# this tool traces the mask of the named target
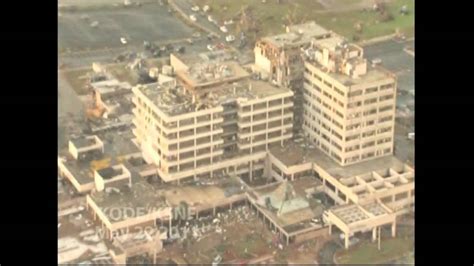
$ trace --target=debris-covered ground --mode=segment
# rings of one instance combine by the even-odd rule
[[[85,210],[85,204],[81,204],[77,203],[70,206],[59,211],[58,226],[58,261],[60,264],[65,263],[78,263],[86,261],[98,263],[113,263],[112,259],[109,254],[108,247],[103,239],[103,234],[99,225],[94,222],[92,215]]]
[[[160,257],[165,258],[174,258],[178,257],[194,263],[210,263],[217,257],[221,257],[223,262],[228,262],[238,260],[248,260],[274,253],[281,245],[276,234],[274,234],[265,227],[262,221],[256,217],[256,213],[252,211],[246,206],[239,206],[230,210],[217,214],[214,219],[211,215],[202,217],[187,222],[180,226],[176,242],[166,246]]]

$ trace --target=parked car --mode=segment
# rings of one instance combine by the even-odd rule
[[[228,31],[226,27],[225,26],[221,26],[220,29],[222,32],[227,33]]]
[[[191,9],[192,11],[197,12],[200,10],[199,6],[193,6]]]
[[[127,45],[127,39],[125,37],[121,37],[120,39],[121,43],[125,45],[126,43]]]
[[[229,36],[225,36],[227,37],[225,38],[227,42],[231,42],[235,41],[235,36],[231,35],[227,35]]]
[[[189,16],[192,21],[197,21],[197,19],[195,15],[191,15]]]
[[[219,264],[222,260],[222,257],[219,255],[217,255],[213,260],[212,265],[215,266]]]
[[[382,60],[380,58],[376,58],[371,61],[372,65],[378,65],[382,63]]]

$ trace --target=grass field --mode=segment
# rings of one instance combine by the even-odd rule
[[[248,6],[252,11],[253,16],[256,18],[259,29],[257,37],[268,35],[276,34],[284,32],[284,25],[286,25],[291,21],[295,24],[313,20],[325,27],[351,39],[357,34],[360,40],[363,40],[394,33],[397,28],[408,37],[414,36],[414,0],[392,0],[387,5],[387,9],[394,19],[387,22],[379,22],[380,15],[373,11],[364,11],[360,8],[351,11],[329,12],[324,12],[324,7],[317,1],[304,0],[284,1],[280,5],[275,1],[267,0],[267,4],[262,4],[261,1],[251,0],[234,1],[228,0],[195,0],[195,3],[201,6],[206,4],[211,7],[213,16],[220,21],[231,19],[237,19],[239,14],[243,7]],[[398,12],[403,5],[407,6],[409,11],[408,15],[403,16]],[[362,24],[362,31],[357,33],[354,26],[357,22]],[[345,5],[353,5],[359,3],[361,0],[350,0],[349,3],[344,2]]]
[[[381,248],[380,252],[377,248],[377,242],[371,243],[363,243],[349,250],[336,253],[335,257],[338,264],[363,264],[382,263],[399,258],[406,254],[413,251],[414,247],[414,242],[412,238],[390,238],[388,239],[383,239],[381,243]]]
[[[228,20],[232,18],[237,19],[242,9],[248,6],[251,10],[252,14],[258,21],[261,36],[280,33],[284,31],[284,26],[287,22],[289,17],[292,19],[297,20],[301,19],[306,14],[310,14],[305,10],[323,10],[323,6],[316,1],[301,0],[287,1],[282,1],[283,3],[279,4],[274,0],[267,0],[267,3],[263,4],[258,0],[243,0],[239,1],[229,0],[194,0],[199,6],[207,5],[211,6],[212,14],[218,21]]]
[[[395,0],[387,4],[387,9],[394,19],[386,22],[379,22],[380,16],[376,12],[370,11],[363,12],[361,10],[338,13],[330,13],[320,14],[314,17],[314,20],[318,23],[348,38],[351,38],[355,35],[359,35],[360,39],[364,40],[376,37],[395,33],[396,29],[403,33],[408,37],[412,37],[414,34],[414,0]],[[410,13],[407,15],[402,15],[398,12],[403,5],[407,6]],[[357,34],[354,26],[357,22],[362,24],[362,32]]]

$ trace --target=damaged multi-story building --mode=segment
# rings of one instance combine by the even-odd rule
[[[294,128],[297,130],[301,128],[307,138],[332,158],[342,165],[354,163],[385,155],[392,154],[395,117],[396,83],[395,75],[381,68],[368,66],[367,61],[363,56],[363,49],[355,44],[346,42],[344,38],[311,22],[299,25],[289,26],[284,34],[266,37],[257,42],[254,50],[255,58],[254,70],[266,79],[278,85],[290,87],[294,93]]]
[[[257,42],[254,49],[255,59],[254,71],[258,73],[262,79],[267,79],[274,84],[290,88],[294,93],[294,100],[295,104],[294,113],[294,128],[296,132],[301,129],[303,121],[303,82],[304,66],[302,52],[304,49],[308,48],[313,40],[325,39],[334,35],[332,32],[325,29],[313,22],[303,24],[290,26],[286,27],[286,33],[262,38]]]
[[[290,89],[276,87],[266,82],[249,78],[250,74],[236,62],[213,60],[203,63],[197,58],[180,59],[172,54],[171,61],[176,77],[183,85],[167,87],[154,84],[134,87],[134,132],[137,144],[141,147],[145,160],[156,165],[161,179],[166,182],[221,176],[228,174],[263,174],[266,152],[273,146],[281,146],[293,136],[293,93]]]
[[[368,66],[367,61],[363,56],[363,49],[355,44],[348,43],[341,37],[335,36],[330,38],[313,41],[311,47],[306,52],[304,82],[304,131],[307,137],[325,153],[342,165],[350,164],[392,154],[393,150],[396,100],[396,79],[395,75],[379,67]]]

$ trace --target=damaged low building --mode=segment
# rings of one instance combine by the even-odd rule
[[[131,170],[136,171],[143,177],[157,174],[154,166],[144,163],[140,151],[126,135],[112,135],[97,135],[73,137],[69,143],[69,150],[60,151],[58,155],[58,167],[59,175],[65,177],[73,186],[75,191],[79,193],[87,193],[96,188],[96,176],[101,177],[105,180],[107,180],[108,175],[102,176],[98,171],[114,166],[124,168],[124,174]],[[129,161],[134,162],[133,166]]]

